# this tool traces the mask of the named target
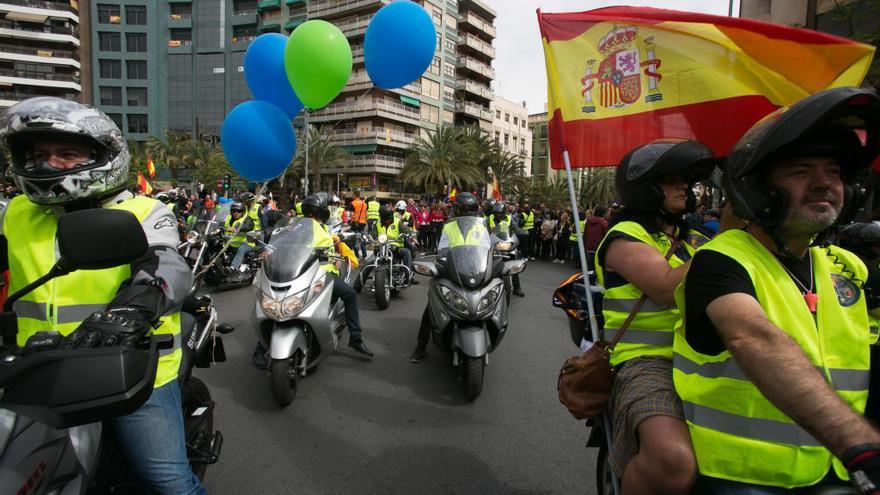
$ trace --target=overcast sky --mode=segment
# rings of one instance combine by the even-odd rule
[[[576,12],[614,5],[648,6],[721,15],[728,15],[729,0],[484,0],[498,13],[495,22],[497,37],[495,41],[496,57],[494,64],[496,75],[494,86],[496,93],[507,99],[515,102],[526,101],[530,113],[542,112],[547,99],[546,76],[541,40],[535,11],[539,6],[544,13]],[[734,0],[734,16],[738,13],[740,0]]]

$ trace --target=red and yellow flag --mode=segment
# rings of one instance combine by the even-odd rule
[[[726,155],[731,147],[752,124],[770,112],[828,87],[859,86],[868,69],[875,50],[872,46],[818,32],[745,19],[641,7],[611,7],[578,13],[544,14],[538,11],[548,78],[549,137],[553,169],[563,169],[562,149],[568,149],[572,167],[612,166],[634,147],[662,138],[699,139],[721,156]]]
[[[137,180],[137,184],[138,190],[142,192],[147,195],[150,195],[152,192],[152,188],[150,184],[140,171],[138,173]]]
[[[497,177],[493,172],[492,194],[493,198],[497,201],[501,201],[502,197],[502,195],[498,184]]]
[[[156,171],[154,163],[152,159],[150,157],[147,162],[147,169],[149,176],[151,179],[155,177]]]
[[[454,201],[456,197],[457,193],[457,188],[453,188],[451,193],[449,195],[449,201]]]

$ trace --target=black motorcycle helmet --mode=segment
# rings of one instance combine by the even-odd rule
[[[838,234],[838,239],[836,244],[845,249],[854,253],[867,263],[869,263],[880,256],[880,225],[876,222],[869,222],[867,223],[853,223],[843,228]]]
[[[492,212],[493,216],[505,216],[507,213],[507,205],[502,202],[496,202],[492,207]]]
[[[481,210],[484,216],[488,216],[492,214],[493,208],[495,203],[495,199],[487,199],[483,201],[481,206]]]
[[[665,195],[658,183],[659,179],[666,177],[683,177],[692,185],[708,177],[715,167],[716,159],[712,151],[698,140],[658,140],[634,149],[624,156],[616,172],[615,184],[618,196],[625,207],[631,210],[647,212],[660,212],[666,215],[671,214],[662,210]],[[686,212],[693,209],[696,199],[690,187],[688,186],[687,195]]]
[[[457,194],[454,205],[454,212],[455,216],[478,216],[479,204],[477,199],[473,194],[465,192]]]
[[[243,215],[245,212],[245,208],[242,203],[238,202],[234,202],[230,207],[230,213],[238,213]]]
[[[248,203],[254,201],[256,198],[254,194],[250,192],[245,192],[240,195],[239,200],[243,203]]]
[[[726,158],[722,184],[732,204],[735,215],[764,227],[777,227],[786,217],[790,200],[785,191],[771,187],[768,180],[769,165],[780,160],[809,156],[829,156],[837,158],[841,164],[845,188],[844,205],[835,225],[849,224],[866,197],[864,186],[870,165],[880,151],[878,135],[880,128],[880,99],[869,91],[852,87],[842,87],[822,91],[772,113],[753,125],[737,143]]]
[[[391,206],[386,204],[381,206],[379,211],[380,223],[384,224],[385,222],[389,221],[393,221],[394,217],[394,211]]]
[[[301,210],[304,216],[317,219],[323,222],[327,222],[330,216],[329,202],[329,198],[326,193],[320,192],[307,197],[302,201]]]

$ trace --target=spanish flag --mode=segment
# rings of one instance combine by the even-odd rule
[[[451,193],[450,193],[448,198],[450,202],[451,201],[454,201],[456,197],[457,193],[457,188],[453,188]]]
[[[745,19],[641,7],[609,7],[578,13],[537,14],[543,41],[548,81],[549,136],[553,169],[564,169],[562,149],[568,150],[572,167],[615,166],[631,148],[662,138],[699,139],[723,157],[751,125],[780,106],[787,105],[823,89],[840,86],[859,86],[869,67],[875,50],[872,46],[828,34]]]
[[[150,157],[147,162],[147,169],[149,176],[151,179],[155,177],[156,171],[154,163],[152,159]]]
[[[152,192],[152,188],[150,184],[140,171],[138,172],[137,179],[137,184],[138,190],[142,192],[146,195],[150,195]]]
[[[501,201],[502,197],[497,178],[497,177],[493,172],[492,194],[493,198],[497,201]]]

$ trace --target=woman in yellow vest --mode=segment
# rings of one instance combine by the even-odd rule
[[[125,140],[114,122],[100,111],[78,103],[54,97],[38,97],[22,101],[7,110],[5,127],[0,134],[12,157],[12,175],[24,194],[13,199],[0,217],[0,272],[8,270],[10,295],[49,271],[56,261],[55,241],[58,219],[67,212],[89,208],[124,209],[134,214],[141,223],[150,247],[147,255],[131,264],[108,269],[76,271],[46,283],[14,303],[18,318],[18,345],[24,345],[29,337],[40,331],[56,331],[66,336],[74,332],[99,332],[107,336],[108,329],[88,325],[95,313],[106,313],[138,332],[175,335],[174,348],[161,352],[153,391],[149,399],[134,413],[109,420],[126,462],[141,482],[143,488],[152,493],[196,494],[205,492],[193,473],[187,458],[181,404],[181,393],[177,378],[181,355],[179,307],[193,283],[189,268],[176,249],[179,242],[175,214],[162,202],[142,196],[134,197],[127,189],[130,156]]]
[[[694,208],[695,200],[692,184],[707,177],[715,165],[714,154],[698,141],[659,141],[635,149],[625,156],[616,172],[616,190],[625,207],[617,213],[607,234],[597,249],[595,263],[599,283],[605,287],[603,310],[606,340],[612,340],[643,294],[647,299],[614,350],[610,361],[617,370],[610,404],[613,420],[613,440],[609,458],[613,471],[622,479],[622,494],[687,494],[696,476],[696,466],[680,402],[675,393],[672,381],[672,350],[673,332],[679,316],[673,297],[674,290],[684,275],[693,250],[684,240],[689,232],[682,215]]]
[[[701,476],[697,483],[706,493],[801,493],[801,487],[835,484],[853,474],[860,493],[876,493],[880,482],[880,432],[863,417],[869,381],[870,332],[863,288],[869,272],[855,254],[826,243],[833,226],[849,224],[864,199],[861,180],[880,150],[880,100],[870,91],[843,87],[817,93],[765,117],[748,131],[726,157],[723,183],[736,215],[750,223],[743,228],[721,232],[698,251],[687,277],[675,295],[685,319],[674,335],[674,382],[682,400]]]

